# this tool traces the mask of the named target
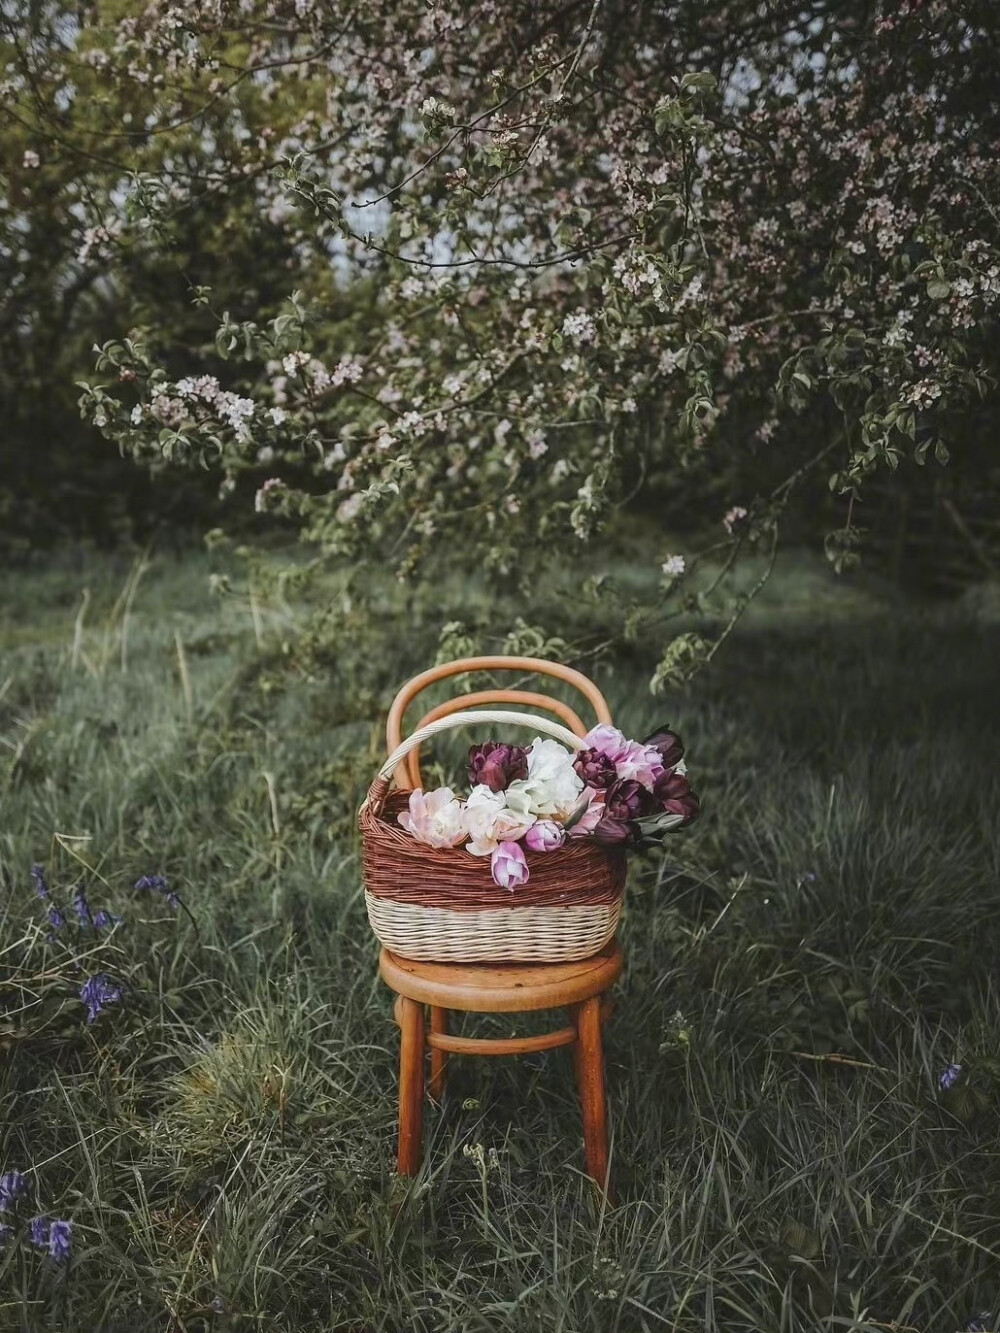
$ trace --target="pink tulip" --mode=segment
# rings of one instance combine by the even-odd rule
[[[588,803],[583,815],[568,830],[568,837],[573,838],[585,837],[592,834],[599,821],[603,818],[605,813],[604,793],[587,787],[584,792],[584,798]]]
[[[502,888],[512,891],[529,880],[529,870],[523,850],[517,842],[504,841],[500,843],[491,856],[491,870],[494,881]]]
[[[567,836],[563,827],[555,821],[543,819],[537,821],[527,832],[524,837],[525,845],[530,849],[537,852],[543,852],[556,849],[563,845]]]

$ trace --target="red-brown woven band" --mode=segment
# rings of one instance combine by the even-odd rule
[[[624,892],[626,872],[625,854],[617,849],[605,849],[589,839],[570,839],[562,848],[547,852],[525,851],[530,873],[528,883],[512,891],[500,888],[492,879],[489,857],[475,857],[462,848],[434,849],[415,839],[396,822],[396,814],[407,806],[409,792],[396,790],[387,797],[381,815],[375,813],[382,793],[364,805],[359,818],[363,848],[363,874],[366,890],[374,896],[417,905],[462,911],[535,906],[594,906],[617,902]]]

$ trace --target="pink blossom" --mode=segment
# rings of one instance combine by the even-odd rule
[[[538,821],[529,829],[524,838],[525,845],[531,850],[541,852],[554,850],[562,846],[566,838],[566,833],[563,827],[554,820],[543,819]]]
[[[458,846],[467,836],[468,830],[463,806],[450,787],[442,787],[427,793],[418,788],[410,793],[409,809],[397,815],[397,822],[416,839],[434,848],[440,849]]]
[[[491,856],[491,870],[494,881],[502,888],[512,891],[528,881],[529,875],[529,868],[523,851],[517,842],[505,841],[500,843]]]

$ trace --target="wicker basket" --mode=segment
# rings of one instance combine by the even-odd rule
[[[596,954],[616,934],[625,884],[625,854],[619,849],[605,849],[588,838],[568,840],[561,848],[546,852],[525,851],[530,873],[528,883],[511,893],[493,882],[489,858],[474,856],[462,848],[434,849],[415,839],[395,819],[408,802],[408,791],[389,791],[392,774],[408,753],[436,733],[461,726],[487,722],[529,727],[552,736],[577,751],[582,740],[557,722],[517,711],[459,711],[417,730],[390,755],[371,788],[358,816],[362,835],[365,897],[370,922],[379,940],[394,953],[410,959],[465,962],[510,961],[550,962],[576,960]]]

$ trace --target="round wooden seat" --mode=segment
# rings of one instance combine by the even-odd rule
[[[608,990],[622,971],[623,953],[616,940],[595,956],[574,962],[554,964],[441,964],[403,959],[383,948],[380,957],[380,975],[393,991],[417,1002],[439,1008],[487,1013],[522,1012],[571,1006]]]

